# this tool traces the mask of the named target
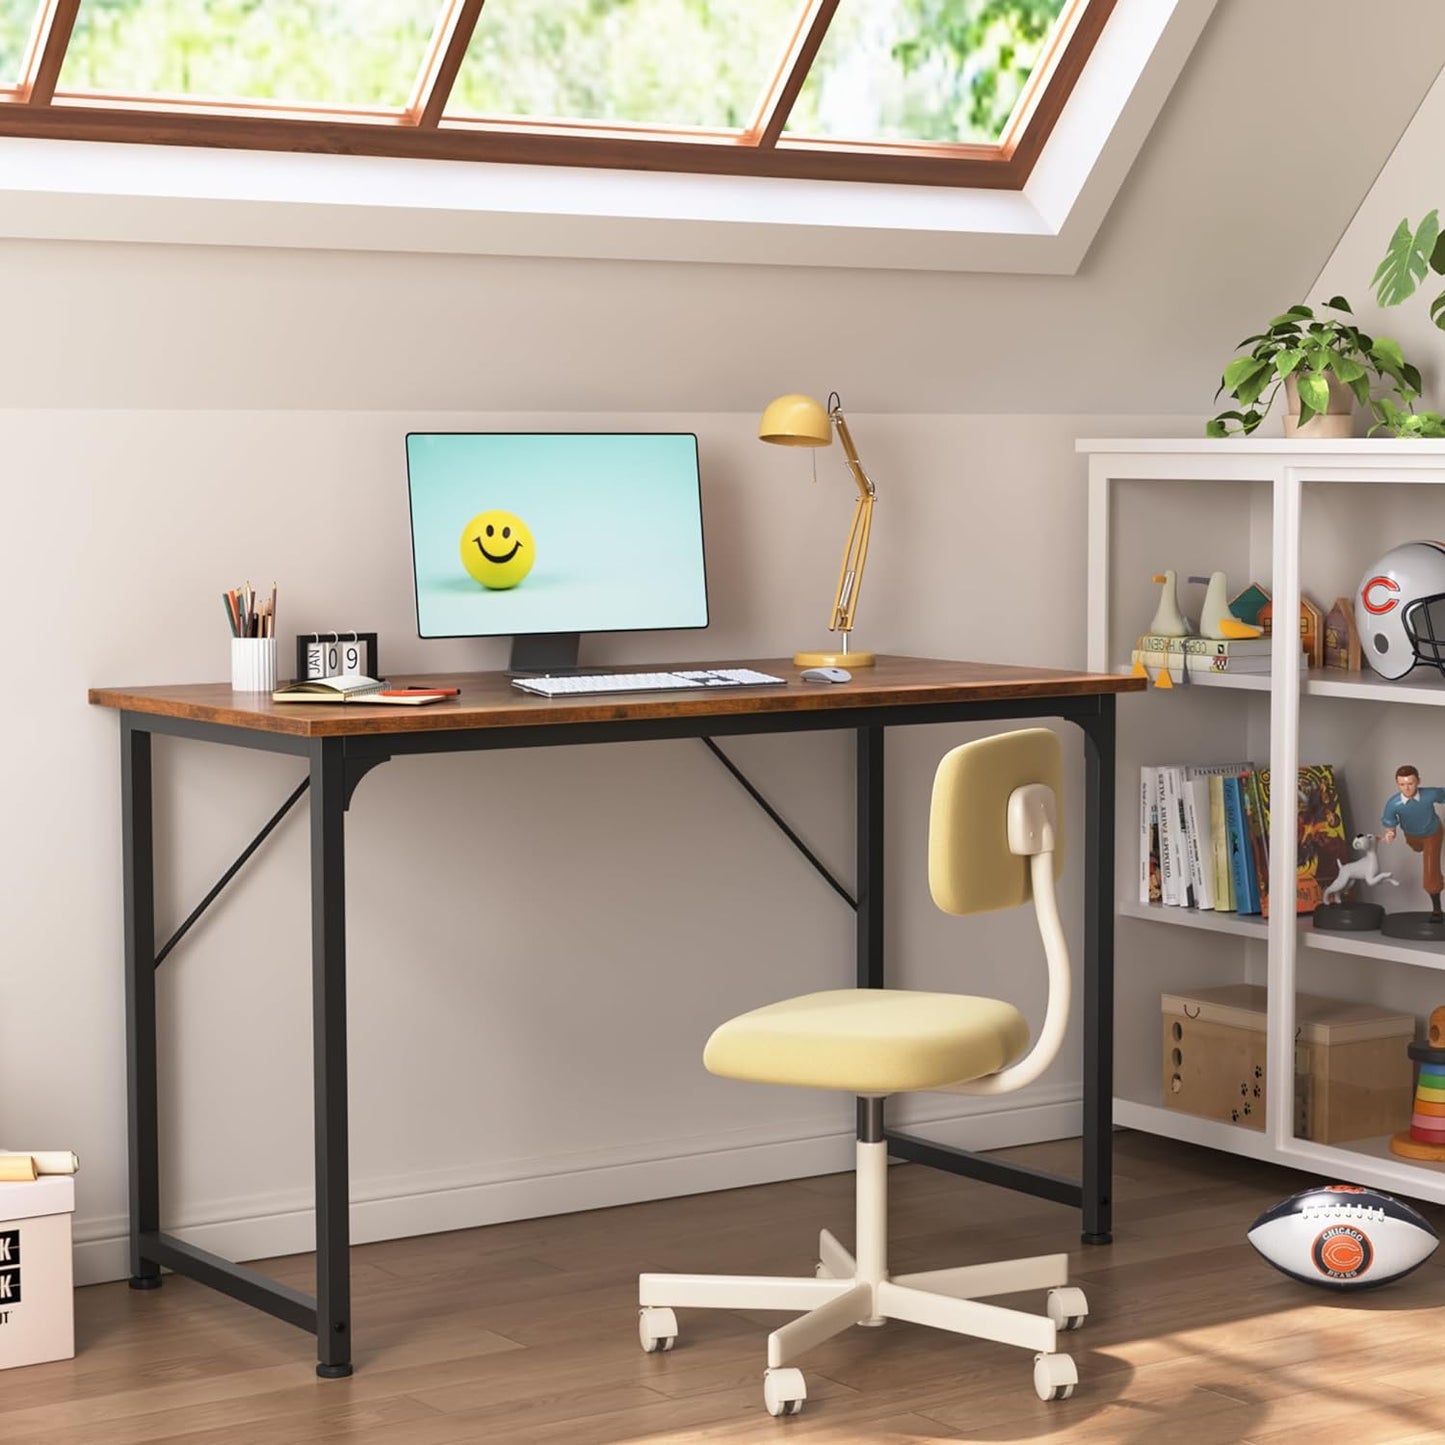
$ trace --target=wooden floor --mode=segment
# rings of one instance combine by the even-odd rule
[[[176,1276],[149,1294],[110,1284],[77,1291],[77,1358],[0,1375],[0,1439],[7,1445],[125,1445],[156,1441],[213,1445],[413,1445],[807,1440],[811,1442],[1048,1441],[1208,1445],[1296,1441],[1439,1442],[1445,1438],[1445,1263],[1437,1257],[1406,1281],[1352,1298],[1310,1288],[1282,1278],[1254,1254],[1243,1235],[1258,1212],[1311,1181],[1281,1169],[1127,1132],[1117,1137],[1116,1243],[1082,1248],[1076,1212],[911,1165],[890,1170],[894,1270],[913,1270],[1067,1249],[1093,1309],[1084,1330],[1067,1338],[1082,1380],[1072,1400],[1045,1405],[1033,1395],[1029,1353],[901,1324],[851,1331],[802,1359],[810,1397],[801,1417],[773,1421],[760,1401],[765,1334],[782,1316],[682,1311],[682,1337],[672,1354],[644,1356],[635,1329],[635,1275],[642,1270],[808,1273],[820,1224],[851,1243],[851,1176],[838,1176],[359,1247],[354,1252],[356,1376],[343,1382],[315,1379],[311,1341],[300,1332]],[[1077,1141],[1007,1151],[1060,1173],[1077,1170]],[[310,1288],[308,1256],[265,1265],[276,1277]],[[1445,1232],[1445,1210],[1423,1210]]]

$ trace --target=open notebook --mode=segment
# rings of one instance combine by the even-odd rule
[[[282,685],[272,693],[273,701],[285,703],[326,703],[331,702],[414,706],[443,701],[457,695],[458,688],[392,687],[386,682],[358,674],[344,674],[332,677],[300,680]]]

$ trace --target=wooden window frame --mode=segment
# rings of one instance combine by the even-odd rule
[[[58,80],[81,0],[44,0],[18,86],[0,91],[0,136],[65,139],[631,170],[1014,190],[1023,189],[1117,0],[1068,0],[1049,48],[1042,56],[998,145],[899,143],[787,137],[784,126],[841,0],[807,0],[782,59],[749,126],[737,132],[635,124],[457,118],[443,113],[486,0],[440,0],[440,14],[406,107],[399,111],[117,94],[57,94]]]

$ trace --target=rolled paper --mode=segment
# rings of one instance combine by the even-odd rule
[[[18,1151],[0,1150],[0,1155],[15,1154],[31,1158],[34,1164],[35,1175],[74,1175],[78,1169],[78,1156],[70,1151]]]
[[[38,1177],[33,1156],[21,1154],[0,1154],[0,1182],[32,1182]]]

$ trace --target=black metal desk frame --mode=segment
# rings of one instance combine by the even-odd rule
[[[1081,1181],[1005,1163],[885,1128],[891,1154],[1081,1208],[1085,1243],[1107,1243],[1111,1237],[1111,1162],[1115,697],[1102,693],[958,703],[920,703],[819,711],[750,713],[311,738],[129,710],[121,711],[124,934],[125,940],[131,1285],[143,1289],[159,1286],[161,1267],[171,1268],[316,1335],[319,1376],[338,1377],[352,1373],[350,1274],[344,821],[355,788],[367,771],[395,756],[695,737],[708,741],[719,736],[852,729],[856,736],[856,897],[830,880],[855,909],[857,986],[884,986],[884,733],[889,726],[1055,717],[1077,724],[1085,738],[1083,1033],[1083,1156]],[[156,976],[159,962],[309,785],[310,799],[317,1292],[314,1298],[166,1234],[160,1220]],[[310,774],[160,953],[156,942],[151,738],[158,733],[307,758]],[[804,846],[724,756],[724,762],[800,848]]]

